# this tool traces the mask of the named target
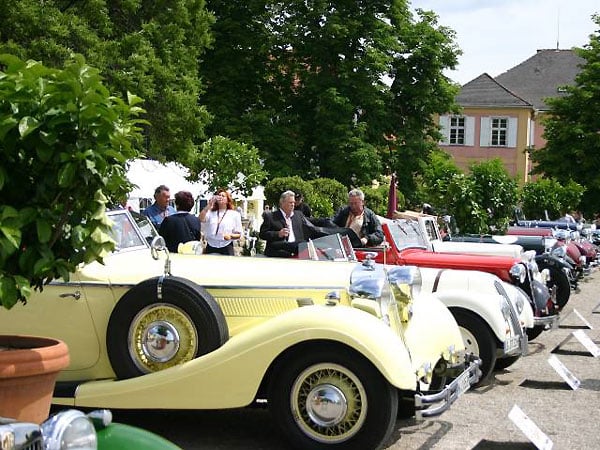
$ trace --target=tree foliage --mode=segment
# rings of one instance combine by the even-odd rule
[[[516,181],[510,177],[499,158],[472,164],[468,174],[463,173],[445,156],[439,154],[433,159],[436,163],[427,169],[423,178],[423,186],[421,191],[426,195],[425,200],[433,206],[436,211],[453,216],[461,233],[477,233],[502,232],[507,228],[518,200],[518,189]]]
[[[51,67],[59,67],[75,52],[83,54],[89,63],[100,70],[110,92],[123,96],[131,92],[145,99],[145,110],[144,141],[147,157],[162,160],[177,161],[187,166],[193,165],[197,151],[197,146],[204,138],[204,129],[209,119],[206,109],[199,104],[198,97],[203,88],[198,69],[199,59],[210,42],[209,28],[214,19],[207,11],[203,0],[166,0],[156,1],[128,0],[103,0],[83,1],[61,0],[13,0],[4,3],[0,11],[0,52],[11,53],[25,59],[36,59]]]
[[[354,2],[301,1],[271,2],[260,0],[241,2],[207,0],[207,6],[215,15],[214,46],[203,58],[201,68],[208,87],[200,99],[216,118],[207,131],[212,135],[220,134],[251,143],[260,149],[267,170],[274,178],[296,174],[304,179],[332,178],[349,187],[368,184],[385,173],[398,172],[400,190],[411,197],[414,192],[413,175],[421,171],[438,137],[432,114],[446,112],[452,108],[454,95],[458,89],[443,74],[444,69],[455,67],[459,51],[453,42],[454,32],[438,25],[435,14],[419,11],[414,18],[405,0],[362,0]]]
[[[577,209],[585,190],[583,186],[571,180],[564,186],[554,179],[542,178],[528,183],[523,186],[520,193],[522,213],[529,219],[537,219],[546,220],[546,218],[554,220],[562,216],[567,212]]]
[[[18,300],[27,300],[32,287],[40,289],[51,280],[61,277],[67,280],[78,264],[97,260],[115,245],[107,233],[112,229],[105,213],[105,206],[109,199],[120,199],[130,188],[125,171],[126,161],[139,155],[135,145],[141,145],[140,121],[136,117],[144,111],[136,105],[141,99],[129,94],[127,103],[111,95],[102,82],[98,70],[86,65],[83,57],[77,56],[61,69],[49,68],[38,62],[22,60],[12,55],[1,55],[0,61],[0,168],[0,298],[3,306],[10,309]]]
[[[587,188],[582,198],[582,203],[589,214],[600,210],[600,141],[600,31],[596,31],[590,38],[590,42],[576,52],[586,61],[576,77],[574,86],[565,86],[566,95],[546,100],[551,109],[545,123],[545,138],[547,142],[544,148],[536,149],[531,152],[532,159],[536,164],[533,172],[555,180],[562,184],[566,184],[572,180]],[[593,20],[600,28],[600,15],[593,15]]]
[[[221,136],[217,136],[208,140],[203,143],[195,166],[204,168],[201,173],[197,174],[193,172],[189,175],[194,179],[198,177],[213,191],[219,188],[229,188],[235,192],[239,192],[245,195],[249,195],[254,187],[259,186],[266,175],[259,158],[258,149],[250,145],[244,144]]]

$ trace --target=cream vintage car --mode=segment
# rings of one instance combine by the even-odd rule
[[[398,414],[406,414],[406,397],[411,399],[409,412],[423,418],[438,415],[480,378],[479,359],[466,354],[458,325],[446,307],[432,294],[418,294],[421,273],[414,267],[385,268],[378,264],[343,263],[204,255],[168,254],[162,237],[155,237],[150,245],[128,210],[110,211],[118,251],[104,257],[104,262],[82,266],[68,281],[55,281],[34,294],[28,303],[0,313],[0,327],[4,332],[50,336],[64,340],[70,348],[71,365],[59,375],[53,402],[78,407],[149,409],[217,409],[246,407],[255,403],[266,404],[286,437],[298,448],[378,448],[391,435]]]
[[[463,270],[428,267],[420,267],[422,282],[421,291],[432,293],[443,302],[453,315],[460,329],[467,351],[478,355],[481,360],[481,384],[487,383],[495,370],[507,368],[527,353],[528,342],[526,329],[534,326],[533,311],[525,294],[512,284],[503,281],[493,274],[474,270]],[[349,255],[348,259],[356,258],[353,248],[344,249],[343,239],[338,234],[319,238],[300,245],[300,257],[328,260],[345,260],[339,256],[343,254]],[[373,258],[377,256],[376,251],[369,255]]]

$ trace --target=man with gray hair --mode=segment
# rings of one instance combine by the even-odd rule
[[[263,215],[263,222],[260,228],[259,237],[267,242],[264,253],[266,256],[283,257],[291,257],[297,255],[298,251],[298,243],[307,240],[307,237],[315,237],[318,233],[317,229],[306,218],[300,210],[294,210],[295,204],[295,193],[289,190],[282,193],[279,200],[279,209],[271,212],[265,212]]]
[[[364,194],[359,188],[354,188],[348,194],[348,205],[340,210],[336,215],[333,220],[336,225],[353,230],[360,240],[363,246],[375,246],[382,243],[384,236],[381,224],[374,212],[365,206],[364,201]]]

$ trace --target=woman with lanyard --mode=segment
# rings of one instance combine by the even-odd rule
[[[199,219],[203,224],[204,236],[208,245],[203,253],[210,254],[234,255],[234,250],[233,241],[241,238],[242,228],[241,217],[239,212],[235,209],[232,197],[225,189],[219,189],[209,201],[207,205],[199,214]]]

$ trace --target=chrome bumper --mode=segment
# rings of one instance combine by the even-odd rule
[[[441,391],[431,394],[416,393],[414,397],[415,405],[415,417],[418,419],[437,416],[441,414],[445,411],[465,392],[480,380],[482,373],[480,369],[481,359],[476,356],[471,354],[466,357],[465,370]]]
[[[558,327],[559,315],[550,315],[552,316],[534,317],[534,326],[543,326],[547,329],[555,329]]]

